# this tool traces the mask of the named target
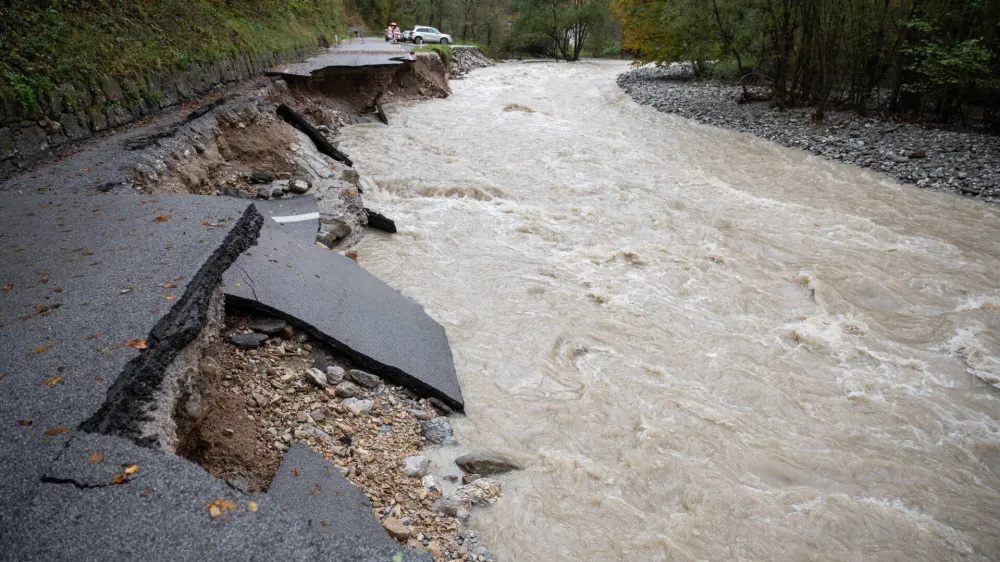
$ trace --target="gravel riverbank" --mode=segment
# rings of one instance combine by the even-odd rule
[[[901,182],[915,184],[920,187],[957,192],[991,201],[1000,201],[1000,138],[982,133],[928,128],[917,124],[888,122],[859,116],[850,112],[828,111],[826,123],[817,125],[811,119],[812,108],[799,108],[781,111],[770,107],[768,101],[739,105],[735,101],[741,92],[738,86],[689,82],[690,70],[681,64],[667,67],[642,67],[619,75],[617,82],[636,102],[712,125],[752,134],[790,147],[799,148],[833,159],[879,171]]]

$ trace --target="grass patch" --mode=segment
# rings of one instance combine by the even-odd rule
[[[343,32],[344,17],[340,0],[123,0],[95,2],[88,0],[6,0],[0,8],[0,98],[15,101],[25,115],[31,114],[57,84],[70,83],[84,87],[104,76],[135,79],[152,71],[172,71],[186,68],[195,63],[210,63],[240,54],[250,55],[315,45],[322,39],[332,40],[334,33]]]
[[[452,58],[452,51],[450,45],[432,44],[426,44],[416,48],[411,52],[433,52],[439,55],[443,62],[446,70],[450,70]]]

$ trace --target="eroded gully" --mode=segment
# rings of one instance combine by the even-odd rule
[[[369,235],[359,248],[361,264],[418,302],[448,330],[469,414],[456,421],[458,439],[469,448],[507,453],[529,467],[504,479],[505,496],[497,506],[477,511],[473,522],[489,547],[506,560],[901,560],[994,559],[1000,555],[1000,392],[987,383],[1000,381],[1000,207],[895,183],[874,173],[638,106],[614,85],[625,63],[498,65],[454,83],[452,98],[392,107],[392,127],[358,126],[345,130],[343,146],[370,179],[364,197],[402,226],[397,236]]]

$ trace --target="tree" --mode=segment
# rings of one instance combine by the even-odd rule
[[[823,120],[826,108],[837,105],[916,117],[932,116],[946,121],[957,112],[964,117],[967,110],[977,110],[989,125],[1000,112],[1000,0],[614,0],[612,11],[620,19],[624,46],[639,54],[641,62],[690,61],[698,69],[709,60],[715,73],[734,77],[757,76],[771,86],[772,102],[779,107],[813,105],[816,120]]]

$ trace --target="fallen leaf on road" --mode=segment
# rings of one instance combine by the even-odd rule
[[[177,288],[177,285],[173,283],[161,283],[160,286],[167,289],[172,289]]]
[[[291,473],[293,477],[297,477],[300,475],[300,471],[296,468],[292,468],[291,471]]]
[[[98,464],[103,462],[105,454],[101,451],[97,451],[88,456],[88,462],[92,464]]]
[[[14,285],[10,284],[8,284],[1,287],[0,286],[0,291],[9,292],[14,289]]]
[[[209,509],[210,516],[214,519],[229,510],[236,509],[237,507],[233,502],[219,498],[212,501],[204,506]]]
[[[132,347],[138,350],[140,350],[148,348],[148,345],[145,339],[136,339],[132,340],[124,341],[124,345],[128,347]]]
[[[146,490],[141,491],[139,495],[142,497],[147,497],[151,496],[154,492],[155,491],[151,488],[144,489]]]
[[[223,225],[216,223],[211,223],[206,221],[202,221],[204,222],[201,222],[201,225],[212,227],[218,227]]]
[[[162,214],[153,219],[153,222],[165,222],[169,220],[169,216]]]
[[[62,381],[63,377],[62,376],[58,376],[47,380],[45,384],[49,386],[54,386],[58,384]]]
[[[100,382],[104,380],[104,378],[99,376],[95,376],[93,381]]]
[[[138,465],[134,464],[125,467],[124,472],[124,474],[128,475],[132,475],[138,471]]]
[[[176,298],[176,296],[174,295],[167,295],[163,297],[165,301],[166,300],[172,300]]]
[[[60,434],[68,431],[68,428],[64,427],[46,427],[43,432],[46,435],[51,435],[49,436]]]
[[[47,344],[49,345],[39,346],[34,348],[32,352],[35,354],[38,354],[43,353],[55,346],[55,344]]]
[[[248,501],[248,510],[251,512],[257,512],[258,508],[258,504],[254,501],[250,501],[249,503]]]
[[[45,305],[35,305],[34,307],[37,313],[41,314],[47,312],[49,309],[49,307]]]
[[[49,283],[48,282],[50,277],[44,276],[40,278],[40,282],[43,284]]]
[[[29,427],[33,424],[32,420],[18,420],[18,424],[22,426]]]

